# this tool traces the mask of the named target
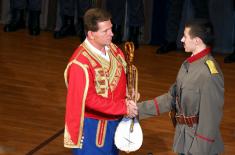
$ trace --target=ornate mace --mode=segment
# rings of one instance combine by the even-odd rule
[[[133,102],[137,102],[138,98],[138,71],[134,64],[133,66],[134,54],[135,48],[133,42],[126,42],[125,45],[125,51],[127,55],[126,57],[127,65],[127,88],[129,99],[135,101]],[[130,129],[131,132],[133,132],[134,120],[133,118],[133,120]]]
[[[131,100],[135,101],[135,103],[138,99],[138,72],[137,68],[133,65],[134,56],[134,52],[135,48],[133,42],[126,42],[125,45],[125,51],[127,54],[126,60],[127,62],[127,80],[128,94]]]
[[[138,150],[141,146],[143,141],[143,135],[141,127],[137,118],[130,118],[124,117],[117,127],[115,135],[115,144],[117,147],[119,149],[126,152],[127,153]],[[137,102],[138,98],[138,73],[137,68],[133,65],[134,55],[134,50],[135,50],[133,42],[126,42],[125,45],[126,58],[127,66],[127,91],[129,99],[134,101]]]

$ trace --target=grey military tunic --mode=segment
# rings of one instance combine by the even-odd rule
[[[160,115],[160,113],[169,112],[171,108],[176,107],[177,115],[192,116],[199,116],[199,122],[191,127],[185,124],[177,124],[175,132],[173,148],[174,152],[187,154],[210,155],[223,152],[224,148],[220,132],[220,124],[223,112],[224,96],[224,84],[223,73],[212,56],[204,50],[198,55],[192,56],[183,63],[178,73],[175,84],[173,84],[168,93],[162,95],[155,98],[155,99],[138,103],[139,113],[140,119],[153,116]]]

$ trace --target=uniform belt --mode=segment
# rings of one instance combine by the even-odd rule
[[[177,123],[182,124],[189,125],[187,126],[192,127],[194,123],[195,124],[198,124],[199,117],[197,116],[188,116],[180,115],[176,115],[175,119],[176,118]]]

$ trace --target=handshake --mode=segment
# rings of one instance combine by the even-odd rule
[[[136,102],[132,100],[128,99],[126,99],[127,111],[127,115],[125,115],[129,118],[133,118],[137,116],[138,114],[138,108]]]

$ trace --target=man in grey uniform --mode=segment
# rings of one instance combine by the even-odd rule
[[[10,13],[11,17],[9,23],[4,26],[4,31],[7,32],[13,32],[19,30],[17,29],[25,28],[25,18],[24,13],[26,8],[28,11],[28,22],[29,34],[32,35],[39,35],[40,33],[40,17],[42,1],[40,0],[10,0]]]
[[[209,46],[212,40],[212,29],[209,23],[204,20],[195,19],[189,22],[187,22],[184,31],[184,35],[181,40],[184,46],[185,52],[191,52],[192,54],[188,59],[183,62],[177,76],[176,82],[173,84],[168,93],[162,95],[157,97],[152,100],[144,101],[138,104],[140,119],[143,118],[159,115],[165,112],[175,111],[176,115],[172,119],[176,121],[174,141],[173,149],[175,153],[190,155],[214,155],[223,152],[224,147],[219,128],[223,113],[224,95],[224,83],[223,74],[220,68],[210,53],[211,50]]]

